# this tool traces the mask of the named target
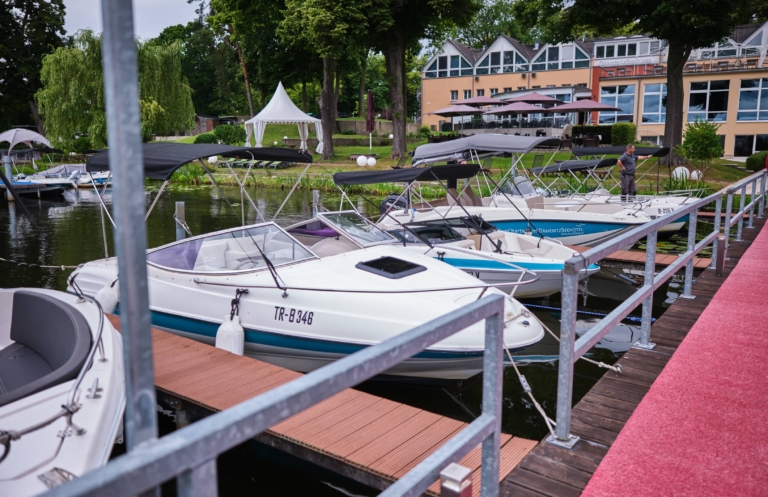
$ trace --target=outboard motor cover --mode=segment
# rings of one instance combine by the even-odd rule
[[[389,196],[381,202],[380,207],[380,214],[383,215],[391,211],[396,210],[405,210],[407,207],[407,199],[401,195],[389,195]]]

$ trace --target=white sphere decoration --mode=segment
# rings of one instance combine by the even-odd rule
[[[366,165],[367,163],[367,157],[363,155],[359,155],[356,160],[357,164],[357,165],[362,167]]]
[[[394,137],[394,135],[393,134],[389,134],[389,139],[393,139]]]
[[[672,171],[672,177],[677,180],[684,180],[689,178],[690,174],[687,168],[682,166],[679,166]]]
[[[286,140],[289,138],[286,136],[284,136],[283,139]]]
[[[214,164],[218,162],[218,156],[211,156],[208,158],[208,162]]]
[[[273,144],[276,145],[278,144],[277,141],[274,141]]]
[[[367,165],[372,167],[376,165],[376,159],[373,157],[369,157],[367,160]]]
[[[703,179],[703,175],[701,171],[695,170],[691,172],[690,177],[693,180],[697,181]]]

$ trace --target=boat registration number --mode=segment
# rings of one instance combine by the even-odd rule
[[[309,325],[312,325],[314,314],[312,311],[304,311],[299,309],[280,307],[282,306],[275,306],[275,311],[274,320],[279,321],[287,321],[293,323],[297,323]]]
[[[658,213],[661,214],[667,214],[673,212],[674,209],[672,208],[658,208]]]

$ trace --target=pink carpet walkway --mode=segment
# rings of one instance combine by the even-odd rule
[[[716,294],[627,423],[585,489],[583,496],[706,496],[768,496],[768,229],[762,231]]]

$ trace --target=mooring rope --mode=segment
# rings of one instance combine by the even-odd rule
[[[76,269],[82,266],[82,264],[74,266],[66,265],[60,265],[56,266],[52,265],[42,265],[33,263],[21,262],[7,259],[0,257],[0,262],[3,262],[20,266],[39,268],[48,269],[59,269],[63,270],[70,269]]]

